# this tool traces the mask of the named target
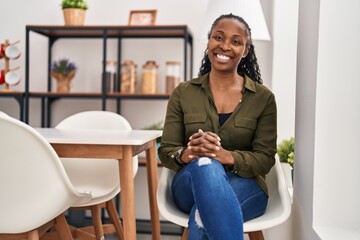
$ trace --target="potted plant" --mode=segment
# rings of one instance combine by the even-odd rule
[[[66,58],[62,58],[57,61],[52,62],[51,67],[51,76],[55,78],[57,82],[56,92],[69,92],[70,90],[70,85],[71,81],[74,77],[77,69],[76,65],[68,59]]]
[[[83,26],[84,24],[85,16],[85,12],[88,8],[88,6],[85,0],[62,0],[61,6],[63,11],[65,23],[65,26]]]
[[[277,149],[277,153],[281,162],[288,163],[292,168],[294,165],[294,147],[295,143],[294,141],[294,137],[291,137],[291,138],[283,140],[278,146]]]
[[[163,121],[159,121],[144,128],[144,130],[161,130],[162,132],[164,124]],[[157,150],[160,146],[161,140],[161,137],[158,137],[156,140]],[[159,157],[157,153],[157,158],[159,161]]]
[[[160,122],[157,122],[148,126],[145,127],[144,130],[163,130],[163,125],[164,125],[163,121],[158,121]],[[161,142],[161,137],[158,137],[156,140],[157,144],[160,144]]]
[[[284,163],[283,168],[285,174],[290,171],[291,176],[291,180],[293,180],[294,157],[294,150],[295,142],[294,137],[291,137],[291,138],[283,140],[277,147],[277,153],[279,157],[280,162]]]

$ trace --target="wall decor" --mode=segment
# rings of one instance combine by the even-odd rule
[[[129,20],[128,25],[132,26],[141,25],[155,25],[156,21],[156,18],[157,10],[151,9],[153,10],[134,10],[130,11]]]

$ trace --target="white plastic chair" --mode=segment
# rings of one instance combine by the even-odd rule
[[[81,207],[85,209],[90,209],[94,227],[96,239],[101,239],[104,234],[116,232],[119,238],[123,240],[123,232],[114,201],[115,196],[120,193],[120,178],[118,169],[118,161],[109,159],[89,159],[67,158],[61,158],[69,178],[77,189],[90,191],[93,195],[93,199],[89,202],[85,204],[77,204],[72,207]],[[129,122],[119,114],[107,111],[85,111],[70,116],[60,122],[56,127],[59,129],[106,129],[129,130],[131,129]],[[101,219],[101,208],[105,207],[115,229],[108,225],[103,225]],[[138,168],[138,159],[136,155],[133,159],[133,174],[136,175]],[[88,228],[82,228],[82,233],[86,233]],[[86,240],[92,236],[85,236]]]
[[[38,239],[54,224],[57,232],[48,233],[53,236],[57,234],[63,239],[72,239],[69,227],[67,224],[63,212],[73,205],[82,204],[91,199],[91,194],[78,192],[72,184],[68,177],[58,156],[49,143],[39,134],[34,129],[22,122],[4,114],[0,114],[0,227],[0,239],[29,239],[33,240]]]
[[[7,117],[9,117],[7,114],[1,111],[0,112],[0,116]]]
[[[285,222],[289,216],[291,211],[291,205],[289,193],[285,181],[280,162],[277,156],[275,165],[267,176],[266,180],[269,190],[269,202],[265,213],[261,216],[244,223],[244,232],[249,235],[250,240],[259,240],[264,239],[262,232],[262,230],[270,228]],[[176,171],[174,171],[164,167],[161,172],[157,194],[157,201],[159,210],[162,216],[169,221],[185,228],[182,239],[187,239],[187,231],[189,215],[179,210],[173,200],[171,189],[171,183]]]

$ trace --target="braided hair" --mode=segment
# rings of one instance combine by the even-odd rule
[[[230,14],[221,15],[214,21],[208,34],[208,38],[209,40],[213,29],[221,20],[226,19],[234,19],[245,25],[247,30],[248,38],[247,45],[248,49],[248,53],[246,57],[241,60],[238,66],[237,71],[240,75],[242,73],[247,75],[249,77],[254,81],[262,84],[263,82],[261,78],[260,70],[255,52],[255,48],[252,42],[251,34],[251,30],[249,26],[244,19],[236,15]],[[208,56],[208,50],[206,49],[204,53],[204,56],[201,62],[201,66],[199,70],[198,76],[200,76],[210,72],[211,68],[211,63]]]

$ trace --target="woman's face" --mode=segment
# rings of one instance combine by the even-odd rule
[[[237,72],[237,68],[242,58],[246,56],[248,52],[247,43],[246,45],[248,39],[247,32],[245,25],[234,19],[222,19],[213,27],[208,43],[208,56],[212,66],[212,70],[216,71],[229,72]]]

